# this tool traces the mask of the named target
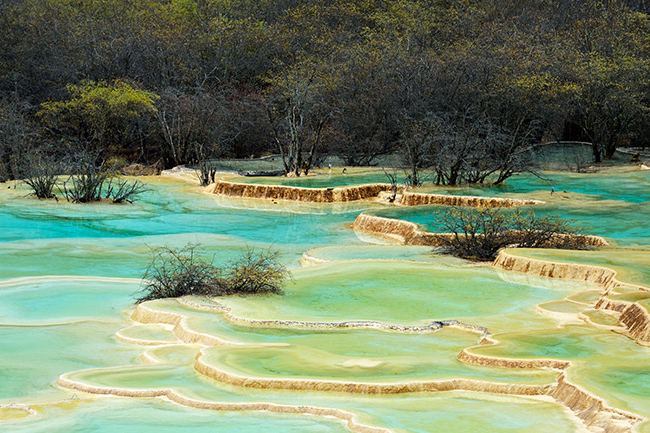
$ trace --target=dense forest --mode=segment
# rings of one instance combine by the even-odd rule
[[[526,167],[532,143],[557,140],[582,140],[592,144],[594,163],[612,157],[618,146],[647,146],[650,135],[650,16],[650,4],[639,0],[75,0],[0,0],[0,180],[24,177],[25,166],[38,155],[38,164],[81,152],[106,160],[155,164],[163,168],[214,158],[242,158],[281,153],[286,172],[298,175],[323,162],[327,155],[337,155],[348,165],[373,164],[379,155],[398,153],[417,184],[418,169],[431,168],[437,182],[453,185],[463,182],[501,181]]]

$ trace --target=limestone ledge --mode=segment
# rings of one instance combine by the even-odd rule
[[[496,383],[467,379],[455,379],[436,381],[421,381],[394,383],[368,383],[290,379],[272,379],[238,376],[219,369],[204,362],[202,351],[198,352],[194,367],[196,371],[222,382],[243,387],[363,393],[394,393],[461,390],[501,394],[524,395],[549,395],[559,403],[568,407],[594,432],[607,432],[620,433],[631,432],[634,425],[645,418],[607,407],[603,401],[594,397],[562,378],[557,384],[537,385]],[[232,344],[216,338],[206,339],[204,335],[188,329],[185,316],[178,313],[160,312],[140,304],[133,314],[133,318],[144,323],[165,323],[174,325],[174,332],[181,341],[207,345],[220,344]],[[461,361],[480,365],[511,368],[550,368],[562,370],[571,366],[569,361],[542,359],[521,360],[480,356],[464,350],[457,357]],[[178,395],[171,391],[125,390],[97,387],[68,381],[63,374],[58,381],[60,385],[82,391],[117,395],[146,397],[163,395],[182,404],[186,404],[174,398]],[[432,323],[426,327],[410,327],[430,331],[436,326],[453,326],[484,334],[480,345],[496,343],[485,328],[452,320]],[[190,406],[221,410],[253,410],[230,404],[200,402],[196,405],[190,401]],[[206,305],[184,300],[188,304],[196,307],[227,311],[228,307],[218,304]],[[372,430],[374,427],[362,426],[371,430],[358,430],[348,422],[348,426],[352,431],[391,432],[385,429]],[[348,326],[366,326],[365,322],[342,322]],[[142,359],[146,362],[157,362],[157,359]],[[283,325],[290,326],[291,321],[283,321]],[[277,321],[259,321],[271,324]],[[255,404],[248,404],[247,407],[255,408]],[[308,322],[296,322],[310,326]],[[373,328],[379,322],[371,322]],[[338,327],[342,324],[331,324]]]
[[[650,314],[647,309],[637,303],[633,303],[626,309],[622,312],[619,321],[627,326],[627,331],[629,336],[641,344],[650,346]]]
[[[609,268],[593,265],[589,265],[574,263],[562,263],[512,255],[503,249],[499,254],[492,265],[496,268],[530,274],[545,277],[564,279],[578,281],[592,282],[601,286],[608,292],[617,288],[622,288],[645,291],[650,291],[648,287],[621,282],[616,279],[616,271]]]
[[[148,398],[163,397],[184,406],[208,410],[237,412],[246,411],[269,412],[300,415],[312,415],[322,417],[333,417],[344,423],[350,431],[360,433],[391,433],[391,430],[359,423],[355,414],[340,409],[305,405],[286,405],[262,402],[242,403],[213,402],[194,399],[182,395],[172,389],[142,389],[138,390],[113,387],[107,387],[92,385],[72,380],[65,374],[58,377],[57,385],[73,390],[95,394],[128,397]]]
[[[304,267],[316,266],[321,264],[330,262],[330,260],[319,258],[312,255],[307,252],[304,252],[300,260],[301,265]]]
[[[577,386],[567,381],[565,373],[561,373],[558,378],[558,382],[556,386],[552,388],[548,395],[554,398],[558,403],[562,404],[572,410],[584,423],[590,430],[596,432],[619,433],[625,433],[633,431],[634,426],[645,419],[638,415],[613,408],[607,406],[603,400],[594,396]]]
[[[37,411],[28,406],[24,404],[18,403],[11,403],[9,404],[0,404],[0,424],[4,421],[23,418],[35,415],[37,414]]]
[[[650,346],[650,312],[643,306],[635,302],[631,302],[619,300],[611,300],[605,293],[597,303],[595,308],[620,313],[619,322],[626,326],[622,333],[628,336],[636,341],[640,344]]]
[[[147,346],[172,345],[177,343],[173,341],[149,340],[125,336],[120,330],[115,333],[114,336],[116,339],[126,343]]]
[[[472,353],[466,349],[463,349],[457,357],[460,361],[476,365],[507,368],[526,369],[536,369],[547,368],[559,370],[563,370],[567,368],[571,365],[570,361],[557,360],[551,359],[527,359],[501,358],[491,357]]]
[[[139,304],[132,314],[132,319],[141,323],[160,323],[174,326],[172,332],[180,341],[190,344],[198,344],[208,346],[215,346],[220,345],[233,344],[209,334],[200,333],[191,329],[187,323],[187,317],[180,314],[165,312],[153,309],[143,304]],[[163,342],[159,344],[167,344],[167,342]],[[137,340],[132,341],[137,344]]]
[[[392,194],[392,184],[380,183],[323,188],[311,188],[291,186],[239,183],[220,180],[216,183],[208,187],[205,191],[209,193],[233,197],[254,198],[272,200],[283,200],[320,203],[338,203],[370,199],[379,199],[383,202],[387,202],[386,193]],[[403,206],[434,205],[445,205],[483,207],[507,207],[540,204],[545,202],[536,200],[487,197],[416,193],[404,191],[404,187],[398,187],[398,193],[395,204]]]
[[[405,245],[415,245],[438,246],[449,240],[453,239],[454,235],[449,233],[434,233],[422,230],[418,224],[408,221],[392,218],[380,217],[363,212],[357,216],[353,224],[353,229],[356,231],[364,232],[387,237]],[[603,238],[598,236],[580,235],[558,234],[557,237],[577,237],[583,245],[590,246],[599,246],[608,245],[607,241]]]
[[[635,425],[645,420],[644,417],[607,406],[604,400],[596,397],[567,380],[564,371],[572,365],[570,361],[547,359],[530,359],[498,358],[475,354],[465,349],[456,357],[461,361],[477,365],[506,368],[533,369],[548,368],[563,371],[558,375],[557,384],[548,387],[545,394],[551,397],[558,403],[570,409],[586,426],[592,432],[622,433],[628,433],[633,431]],[[490,339],[486,344],[492,344],[496,341]]]
[[[616,278],[616,270],[598,266],[573,263],[562,263],[529,258],[511,255],[506,251],[501,251],[493,263],[496,268],[547,277],[590,282],[600,285],[604,288],[604,294],[594,307],[598,309],[615,311],[621,313],[619,321],[627,327],[627,335],[641,344],[650,345],[650,314],[646,308],[636,303],[608,299],[607,294],[618,289],[645,291],[650,291],[650,289],[644,286],[621,282]]]
[[[441,236],[453,236],[450,234],[436,234],[422,231],[418,224],[408,221],[398,219],[375,216],[364,212],[357,216],[353,224],[353,230],[359,231],[387,237],[397,241],[401,244],[408,245],[419,245],[434,246],[441,245]]]
[[[204,375],[223,383],[237,386],[260,389],[276,389],[339,392],[369,394],[394,394],[418,392],[433,392],[462,390],[500,394],[521,395],[546,395],[553,385],[514,384],[491,382],[469,379],[454,379],[435,381],[417,381],[392,383],[348,382],[329,380],[303,379],[280,379],[242,376],[231,373],[204,362],[202,353],[198,353],[195,365],[195,370]]]
[[[406,206],[429,205],[444,205],[459,206],[482,207],[496,208],[497,207],[509,207],[527,205],[543,204],[545,202],[538,200],[489,197],[471,196],[449,195],[403,192],[399,204]]]
[[[447,327],[453,327],[480,334],[485,337],[491,335],[485,327],[464,323],[457,320],[449,320],[433,321],[429,324],[420,326],[398,325],[374,321],[315,322],[307,321],[279,320],[260,320],[244,318],[233,315],[229,306],[218,303],[208,305],[180,298],[176,301],[198,309],[208,309],[222,312],[228,321],[253,326],[329,329],[377,329],[385,331],[409,333],[431,332]],[[148,307],[146,303],[138,305],[132,315],[132,319],[141,323],[160,323],[173,325],[173,333],[180,341],[190,344],[201,344],[207,346],[234,344],[208,334],[200,333],[191,329],[187,324],[187,317],[179,313],[164,312]],[[136,344],[140,340],[130,339]],[[159,344],[171,344],[168,342],[162,342]]]
[[[225,196],[251,198],[285,200],[304,202],[327,203],[332,203],[347,202],[375,198],[382,192],[391,190],[391,185],[379,183],[343,187],[327,188],[312,188],[278,185],[270,185],[239,183],[223,181],[219,181],[209,188],[208,192]]]

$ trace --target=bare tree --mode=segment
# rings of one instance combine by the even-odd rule
[[[228,127],[229,109],[229,101],[224,93],[211,94],[201,91],[191,94],[170,88],[161,93],[161,98],[158,103],[156,114],[159,134],[164,144],[164,149],[162,153],[165,167],[171,167],[184,164],[194,163],[203,159],[212,157],[220,152],[222,147],[231,141],[237,135]]]
[[[482,112],[472,109],[467,109],[461,112],[429,113],[419,121],[412,120],[408,133],[403,141],[403,156],[415,185],[421,181],[420,172],[426,168],[433,170],[435,184],[458,185],[462,183],[483,183],[490,177],[495,184],[501,183],[516,173],[531,170],[534,122],[521,123],[513,130],[501,126]]]
[[[29,122],[25,114],[29,107],[23,104],[7,101],[0,101],[0,182],[21,178],[29,155],[33,146],[32,142],[35,135],[34,127]]]
[[[277,148],[282,158],[286,175],[300,176],[301,172],[308,173],[315,161],[321,140],[324,127],[331,118],[332,111],[324,102],[319,91],[319,85],[316,81],[315,73],[313,72],[301,78],[288,78],[281,80],[278,86],[278,92],[267,101],[267,114]]]

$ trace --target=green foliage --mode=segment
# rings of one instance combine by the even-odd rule
[[[70,84],[66,86],[71,98],[65,101],[52,101],[43,103],[39,114],[50,127],[58,129],[62,126],[69,128],[71,133],[84,139],[89,142],[97,141],[97,149],[103,149],[106,145],[114,146],[123,144],[129,135],[135,121],[141,117],[155,112],[155,102],[159,97],[154,93],[137,89],[121,81],[112,82],[84,80],[80,85]]]
[[[500,209],[460,207],[450,207],[435,214],[435,223],[440,226],[443,232],[452,234],[452,236],[442,235],[438,237],[441,243],[448,252],[463,258],[486,260],[494,259],[500,249],[505,247],[542,248],[584,249],[589,246],[583,236],[577,235],[579,228],[573,223],[554,215],[538,217],[531,211],[525,212],[517,210],[508,213]]]
[[[150,300],[171,297],[179,297],[189,295],[214,296],[275,293],[282,294],[281,289],[286,280],[291,278],[291,273],[279,262],[279,252],[271,250],[256,250],[248,247],[238,256],[220,267],[205,259],[197,250],[198,244],[188,244],[181,249],[166,247],[152,248],[149,263],[144,273],[141,290],[142,295],[135,301],[139,303]]]

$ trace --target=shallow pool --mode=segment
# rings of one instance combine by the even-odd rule
[[[583,312],[605,324],[611,321],[592,313],[601,289],[592,284],[550,279],[502,271],[429,252],[427,248],[368,245],[349,226],[361,211],[418,222],[436,228],[429,218],[434,208],[385,208],[369,201],[343,206],[286,204],[280,205],[210,196],[191,184],[171,179],[149,178],[150,191],[133,205],[77,205],[30,199],[23,187],[0,190],[0,425],[10,431],[186,431],[209,428],[220,432],[343,432],[369,426],[379,432],[488,432],[582,432],[587,428],[573,412],[541,392],[556,383],[558,371],[540,368],[520,369],[462,361],[457,357],[465,350],[473,356],[502,359],[556,359],[572,363],[566,374],[573,382],[616,408],[650,418],[647,380],[650,349],[622,335],[589,325],[578,317]],[[464,189],[462,193],[548,197],[548,203],[534,208],[542,214],[555,212],[591,226],[593,231],[626,247],[587,254],[522,250],[519,254],[565,262],[580,261],[617,268],[620,277],[647,284],[646,257],[638,252],[648,247],[649,174],[620,169],[601,175],[558,174],[553,184],[520,175],[498,189]],[[281,296],[151,301],[132,317],[142,274],[152,247],[184,245],[197,242],[205,255],[219,262],[237,254],[245,245],[276,248],[296,281],[287,284]],[[317,187],[382,181],[383,172],[351,172],[346,175],[291,181]],[[392,394],[364,394],[364,387],[402,389]],[[300,259],[304,252],[322,262],[301,268]],[[540,392],[523,396],[526,387]]]

